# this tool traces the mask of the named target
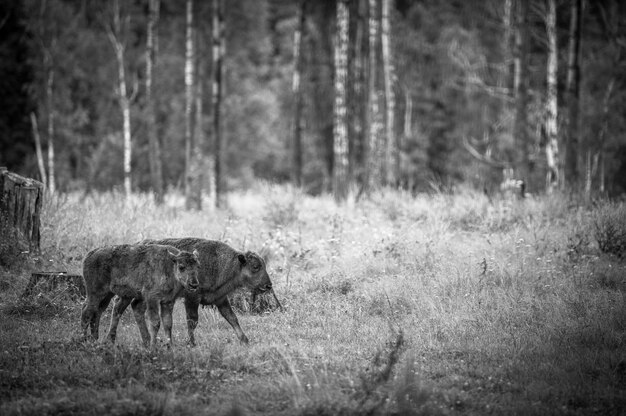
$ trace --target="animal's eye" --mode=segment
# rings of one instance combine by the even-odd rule
[[[186,268],[185,266],[179,266],[179,270],[180,272],[184,272]]]
[[[261,268],[262,267],[258,264],[252,266],[252,270],[255,272],[258,272]]]

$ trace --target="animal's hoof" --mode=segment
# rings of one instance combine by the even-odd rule
[[[244,336],[240,338],[240,344],[243,345],[247,345],[249,344],[249,340],[248,340],[247,336],[244,335]]]

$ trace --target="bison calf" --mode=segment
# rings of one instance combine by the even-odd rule
[[[144,322],[140,326],[143,343],[155,347],[156,337],[160,326],[159,309],[168,344],[171,344],[172,313],[174,302],[183,290],[194,292],[199,287],[198,276],[199,264],[197,252],[192,253],[178,250],[174,247],[163,245],[119,245],[99,248],[88,253],[83,262],[83,274],[87,298],[82,310],[81,317],[82,331],[87,339],[89,326],[92,338],[98,340],[99,322],[102,314],[115,294],[122,300],[132,304],[137,322]],[[121,314],[116,307],[111,316],[111,328],[117,328]],[[115,331],[109,330],[109,339],[115,342]],[[146,329],[145,318],[146,314],[150,325]]]

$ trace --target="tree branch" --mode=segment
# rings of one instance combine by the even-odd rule
[[[475,147],[470,144],[466,136],[463,136],[463,145],[465,148],[475,159],[492,167],[502,169],[510,167],[510,164],[502,161],[495,160],[487,154],[483,154],[478,151]]]

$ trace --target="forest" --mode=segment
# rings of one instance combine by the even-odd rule
[[[491,193],[507,180],[523,180],[528,193],[539,194],[558,189],[577,194],[596,192],[616,197],[626,191],[626,87],[626,5],[619,1],[463,1],[357,0],[346,1],[246,0],[208,2],[8,0],[0,4],[0,86],[0,165],[43,181],[50,190],[153,192],[159,201],[168,190],[183,192],[190,206],[199,206],[202,194],[218,205],[228,190],[248,189],[260,180],[292,184],[313,195],[328,192],[342,200],[347,192],[363,193],[385,185],[417,192],[451,190],[462,184]]]
[[[0,415],[104,415],[304,415],[623,415],[626,405],[626,2],[619,0],[180,0],[0,0]],[[90,303],[84,265],[94,249],[123,245],[128,251],[146,242],[189,237],[231,248],[214,255],[228,270],[260,274],[273,294],[243,287],[211,303],[209,297],[236,284],[206,283],[197,290],[208,305],[161,299],[152,312],[161,307],[161,328],[151,325],[153,346],[146,346],[139,297],[124,313],[109,304],[114,292],[99,301],[100,329],[86,339],[81,317]],[[206,275],[217,274],[210,252],[197,258]],[[265,266],[251,272],[241,259],[262,259]]]

